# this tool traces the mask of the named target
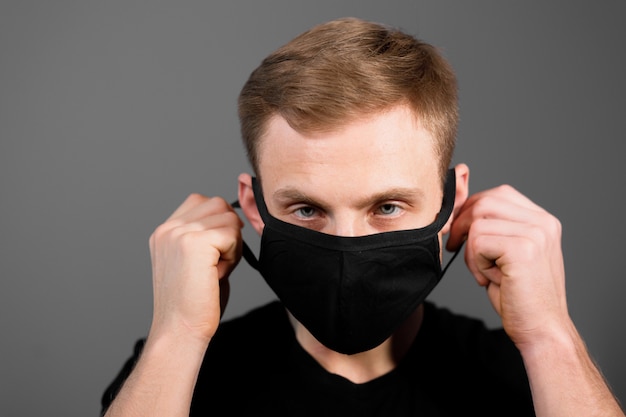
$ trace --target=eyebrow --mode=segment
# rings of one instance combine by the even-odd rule
[[[385,201],[404,201],[410,204],[415,204],[424,199],[425,193],[420,189],[404,187],[394,187],[372,195],[358,201],[355,205],[360,208],[367,207]],[[323,208],[324,204],[303,192],[295,188],[290,187],[286,187],[278,190],[273,193],[273,197],[280,205],[287,205],[291,203],[296,202]]]

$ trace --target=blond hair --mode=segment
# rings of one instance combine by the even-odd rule
[[[398,30],[376,23],[353,18],[344,18],[318,25],[300,35],[268,56],[252,73],[240,93],[238,107],[242,136],[251,165],[258,174],[258,145],[270,118],[275,115],[281,115],[293,129],[301,133],[329,132],[361,117],[383,111],[402,104],[408,105],[419,121],[435,138],[435,151],[440,159],[440,177],[444,177],[451,160],[455,142],[458,120],[457,87],[456,78],[449,64],[434,47]]]

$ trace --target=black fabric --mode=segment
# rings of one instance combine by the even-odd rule
[[[335,416],[386,416],[534,416],[526,372],[519,353],[503,330],[488,330],[480,321],[453,314],[426,302],[424,321],[411,350],[395,370],[366,384],[354,384],[339,376],[328,373],[300,347],[295,338],[284,309],[280,303],[273,302],[236,319],[221,324],[207,351],[197,383],[191,410],[192,416]],[[104,411],[130,372],[140,353],[143,341],[139,341],[132,356],[103,395],[102,404]]]
[[[258,261],[249,259],[250,265],[258,270],[266,282],[291,314],[323,345],[336,352],[351,354],[367,351],[381,344],[415,311],[441,279],[442,274],[438,233],[448,220],[453,210],[455,197],[455,170],[449,169],[440,212],[430,225],[418,229],[392,231],[360,236],[341,236],[331,235],[279,220],[268,212],[259,182],[252,178],[255,201],[264,224]],[[245,250],[244,255],[247,260],[251,251]]]

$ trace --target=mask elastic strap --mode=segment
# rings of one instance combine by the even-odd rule
[[[242,241],[243,247],[243,252],[242,254],[245,259],[251,267],[260,272],[259,267],[259,262],[254,254],[250,248],[246,243],[245,241]]]
[[[248,263],[251,267],[258,271],[259,271],[259,262],[251,249],[246,242],[242,239],[242,254],[244,258]],[[234,208],[241,208],[238,200],[230,204]]]
[[[440,279],[444,276],[449,267],[457,256],[461,251],[465,243],[465,239],[454,253],[447,263],[443,269],[441,274]]]

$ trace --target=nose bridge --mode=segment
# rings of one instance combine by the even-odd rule
[[[351,210],[341,210],[343,211],[336,212],[332,224],[332,229],[327,232],[337,236],[350,237],[362,236],[368,234],[367,223],[358,212]]]

